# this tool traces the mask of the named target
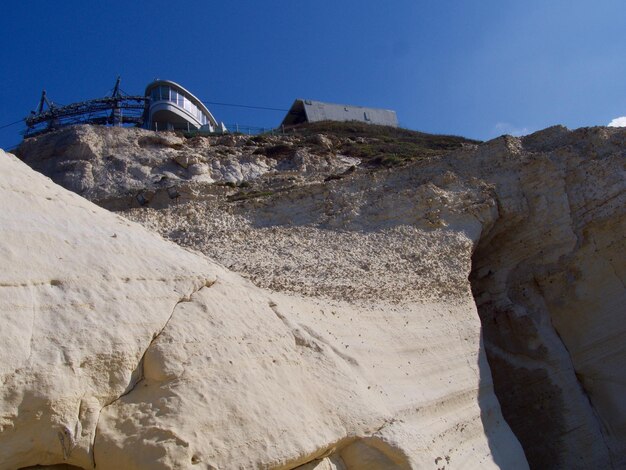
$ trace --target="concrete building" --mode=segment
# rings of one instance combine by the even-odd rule
[[[282,122],[282,126],[291,126],[303,123],[309,123],[329,120],[332,121],[355,121],[374,124],[398,127],[398,121],[395,111],[383,109],[328,103],[304,99],[296,99]]]
[[[150,98],[146,110],[146,114],[143,127],[154,130],[204,130],[211,132],[218,130],[225,130],[223,123],[218,123],[211,113],[201,101],[191,93],[180,85],[172,81],[156,79],[146,87],[145,96]]]

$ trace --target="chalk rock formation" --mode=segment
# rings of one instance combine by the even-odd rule
[[[473,164],[481,166],[483,178],[493,183],[498,199],[498,215],[492,230],[483,236],[473,258],[472,282],[483,324],[487,352],[505,417],[522,443],[533,468],[626,468],[626,354],[626,185],[626,133],[607,128],[583,129],[571,132],[561,127],[554,127],[521,139],[501,138],[472,155]]]
[[[324,295],[368,301],[383,298],[396,302],[451,299],[467,286],[454,263],[469,263],[463,243],[469,239],[478,246],[473,254],[471,282],[483,325],[483,335],[503,414],[522,443],[532,468],[620,468],[626,465],[625,405],[626,361],[625,281],[626,187],[624,151],[626,136],[623,130],[600,128],[571,131],[558,126],[523,138],[502,137],[486,143],[388,171],[357,172],[337,180],[299,187],[267,197],[228,203],[217,200],[158,210],[132,210],[126,214],[181,244],[199,249],[266,287],[313,296]]]
[[[214,282],[219,271],[203,259],[183,250],[176,250],[120,217],[103,210],[31,171],[12,157],[2,153],[0,157],[1,174],[1,213],[0,234],[3,268],[0,281],[2,322],[1,361],[2,385],[0,407],[0,467],[13,469],[28,465],[68,462],[86,468],[93,467],[93,444],[101,410],[131,389],[141,376],[140,362],[146,350],[180,303]]]
[[[199,193],[219,192],[221,185],[234,185],[256,179],[272,171],[292,172],[317,178],[343,171],[359,163],[357,158],[343,157],[327,160],[311,154],[304,148],[293,144],[304,140],[296,137],[284,136],[251,137],[230,135],[187,139],[171,132],[158,133],[138,128],[121,128],[78,125],[28,139],[19,146],[20,157],[33,168],[47,175],[55,182],[107,208],[118,209],[149,204],[156,208],[172,203],[197,198]],[[316,140],[312,145],[320,145]]]
[[[478,461],[464,458],[465,443],[445,454],[438,442],[468,442],[467,426],[441,425],[441,415],[461,417],[467,395],[458,402],[431,396],[451,397],[444,383],[463,377],[465,368],[453,366],[465,349],[458,349],[457,338],[478,344],[468,273],[482,325],[482,337],[504,417],[521,443],[532,469],[622,468],[626,466],[626,347],[625,290],[626,253],[626,131],[614,128],[566,129],[558,126],[521,138],[506,136],[482,144],[424,136],[370,132],[368,137],[323,136],[223,137],[183,139],[172,134],[93,128],[63,130],[22,144],[19,151],[26,162],[104,206],[125,210],[123,214],[185,247],[195,248],[270,291],[274,314],[320,341],[347,356],[341,365],[353,359],[368,373],[366,382],[395,411],[382,415],[395,420],[379,431],[416,466],[471,466]],[[497,451],[511,442],[507,430],[499,442],[487,417],[493,397],[482,385],[491,383],[479,351],[479,407],[494,461],[508,469],[522,460]],[[345,439],[339,450],[308,464],[305,468],[341,468],[354,455],[366,455],[362,441],[345,448]],[[356,146],[363,155],[385,151],[387,144],[390,154],[376,157],[378,167],[340,153]],[[91,149],[92,172],[76,174],[73,169],[85,144]],[[400,161],[393,152],[401,152],[417,141],[415,157]],[[444,436],[431,442],[415,431],[416,426]],[[447,377],[438,375],[442,357],[455,372]],[[106,156],[114,154],[128,166],[110,166]],[[132,410],[135,405],[121,401],[110,409]],[[208,167],[216,185],[198,176]],[[158,183],[144,174],[170,175]],[[254,171],[236,170],[252,161]],[[423,402],[430,403],[426,419]],[[450,319],[461,330],[451,330]],[[141,164],[142,171],[128,171]]]
[[[453,296],[397,304],[381,301],[361,305],[262,290],[210,260],[179,247],[63,189],[3,152],[0,156],[0,249],[5,265],[0,277],[0,311],[2,316],[0,416],[0,469],[63,464],[81,468],[111,469],[208,468],[487,468],[526,468],[523,451],[500,414],[480,338],[480,325],[467,283]],[[442,264],[454,280],[468,275],[469,262]],[[457,235],[463,259],[469,260],[472,242]]]

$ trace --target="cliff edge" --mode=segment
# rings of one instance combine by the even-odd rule
[[[262,289],[205,257],[184,249],[60,187],[10,155],[0,154],[0,248],[6,264],[0,279],[0,310],[3,320],[0,407],[0,469],[47,467],[77,469],[255,468],[352,469],[375,468],[527,468],[522,449],[501,415],[480,337],[480,325],[468,284],[454,296],[399,304],[381,299],[364,304]],[[444,264],[453,279],[467,278],[469,263]],[[465,261],[469,259],[472,244],[459,235]]]
[[[376,376],[368,385],[392,406],[391,423],[381,428],[406,455],[403,465],[419,468],[469,468],[490,463],[505,468],[527,465],[516,444],[518,438],[531,468],[623,468],[626,464],[626,410],[623,362],[626,358],[624,317],[626,260],[625,130],[614,128],[566,129],[558,126],[521,138],[505,136],[482,144],[458,138],[351,125],[304,128],[292,135],[196,137],[136,130],[79,126],[25,142],[18,152],[21,158],[56,181],[186,247],[200,251],[270,292],[275,305],[318,305],[291,308],[288,321],[352,359]],[[502,421],[491,388],[491,375],[506,423]],[[481,441],[474,459],[466,450]],[[339,465],[333,452],[326,465]],[[277,318],[288,318],[279,306]]]

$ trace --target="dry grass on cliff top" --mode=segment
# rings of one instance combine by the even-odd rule
[[[393,166],[424,157],[436,156],[461,147],[465,144],[478,144],[480,141],[473,140],[458,136],[430,134],[402,128],[354,122],[344,122],[325,121],[316,123],[303,124],[290,129],[292,133],[306,137],[323,134],[331,138],[337,146],[337,150],[348,156],[358,158],[363,162],[375,166]]]

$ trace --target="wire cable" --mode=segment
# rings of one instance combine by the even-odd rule
[[[246,105],[237,104],[229,103],[215,102],[200,100],[202,103],[207,104],[222,106],[238,107],[241,108],[256,109],[272,111],[278,111],[283,112],[290,111],[287,109],[277,108]]]
[[[7,124],[0,126],[0,129],[3,129],[14,125],[20,123],[24,122],[24,119],[20,119],[20,120]]]

